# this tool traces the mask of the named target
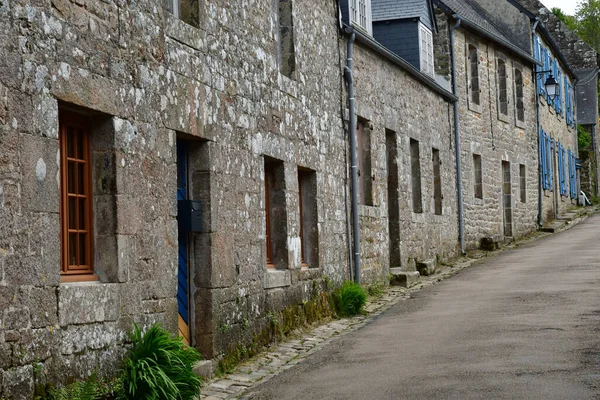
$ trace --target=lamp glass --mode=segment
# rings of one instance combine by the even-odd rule
[[[556,95],[558,86],[558,84],[552,75],[550,75],[547,79],[544,85],[545,85],[546,92],[548,96],[552,99],[554,99]]]

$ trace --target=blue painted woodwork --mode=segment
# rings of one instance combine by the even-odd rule
[[[178,233],[178,284],[177,297],[179,314],[188,326],[189,324],[189,240],[187,231],[179,226]],[[185,143],[178,141],[177,144],[177,200],[188,200],[188,153]],[[181,220],[178,215],[178,220],[181,225]]]

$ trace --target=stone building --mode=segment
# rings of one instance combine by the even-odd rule
[[[466,248],[478,247],[482,241],[489,244],[517,238],[536,230],[538,170],[535,95],[535,83],[532,79],[532,69],[535,62],[531,54],[528,37],[523,37],[513,29],[508,29],[502,22],[503,18],[520,18],[518,10],[509,8],[501,13],[480,3],[475,4],[460,0],[436,1],[438,24],[441,32],[436,39],[437,54],[446,59],[437,70],[438,75],[452,76],[451,65],[455,65],[456,93],[459,98],[459,122],[461,155],[464,238]],[[522,17],[521,24],[528,25],[528,18]]]
[[[587,131],[591,137],[591,144],[590,149],[578,149],[582,164],[581,177],[581,189],[589,195],[598,196],[598,184],[600,177],[598,173],[598,156],[600,149],[597,138],[598,129],[598,75],[599,69],[597,52],[580,38],[538,0],[520,0],[514,1],[521,10],[533,20],[537,18],[542,22],[552,40],[560,50],[569,66],[578,77],[573,82],[576,108],[575,123]]]
[[[270,315],[317,296],[329,281],[337,283],[351,278],[360,255],[362,282],[368,284],[387,280],[392,266],[408,272],[460,253],[459,209],[464,205],[464,237],[469,248],[478,246],[482,238],[501,239],[520,236],[536,228],[538,171],[534,63],[530,37],[513,30],[512,37],[486,27],[479,9],[464,10],[462,0],[440,2],[436,11],[428,0],[413,14],[387,14],[376,7],[387,0],[367,0],[290,0],[242,2],[180,0],[125,2],[0,0],[0,29],[7,34],[0,44],[0,387],[0,397],[31,399],[36,385],[65,382],[96,370],[111,375],[123,357],[133,322],[144,327],[158,321],[211,358],[221,356],[231,345],[248,343],[271,322]],[[411,19],[410,29],[417,29],[416,60],[403,59],[376,30],[401,18]],[[542,126],[567,149],[573,148],[566,122],[546,107]],[[451,59],[449,33],[456,12],[464,17],[454,36],[457,95],[450,93]],[[350,212],[355,192],[358,212]],[[351,153],[358,155],[353,169]]]
[[[6,34],[0,44],[0,304],[0,397],[32,398],[34,384],[61,383],[98,369],[103,373],[115,372],[134,322],[144,326],[159,320],[170,332],[178,331],[208,359],[221,353],[232,343],[248,341],[269,322],[268,312],[303,302],[320,291],[323,277],[338,282],[349,277],[346,201],[346,141],[341,110],[343,77],[340,70],[336,3],[316,1],[203,2],[176,0],[166,10],[153,1],[111,2],[57,0],[40,2],[4,0],[0,3],[0,30]]]

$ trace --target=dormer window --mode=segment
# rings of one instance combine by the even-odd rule
[[[371,4],[371,0],[348,0],[350,7],[350,14],[351,22],[354,26],[359,28],[365,31],[370,35],[372,35],[372,27]]]
[[[434,78],[434,64],[433,43],[433,39],[431,30],[424,25],[419,23],[420,28],[419,29],[420,57],[420,71]]]

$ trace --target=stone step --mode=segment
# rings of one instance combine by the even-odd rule
[[[501,240],[502,240],[500,236],[498,235],[494,235],[490,236],[484,237],[480,240],[480,249],[482,250],[489,251],[493,251],[500,248]]]
[[[566,213],[557,217],[556,220],[559,221],[571,221],[577,217],[579,213],[575,212],[569,212],[567,213]]]
[[[434,274],[436,270],[436,263],[434,259],[427,259],[429,260],[417,261],[416,266],[417,269],[420,275],[424,276],[428,276]]]
[[[412,286],[419,280],[420,274],[418,271],[405,271],[400,268],[391,268],[390,271],[391,277],[390,281],[390,285],[395,286],[400,286],[408,288]]]
[[[543,232],[551,233],[555,233],[559,231],[566,225],[566,221],[555,221],[543,226],[540,230]]]
[[[212,378],[214,374],[214,368],[212,360],[202,360],[195,363],[193,369],[194,373],[199,376],[205,380],[208,380]]]

